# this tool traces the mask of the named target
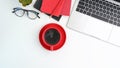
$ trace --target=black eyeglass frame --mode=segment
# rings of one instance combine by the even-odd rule
[[[21,9],[23,8],[16,7],[15,9],[14,7],[12,13],[15,13],[16,16],[21,17],[25,14],[26,11],[27,15],[28,18],[33,20],[37,18],[37,17],[40,18],[39,15],[39,13],[33,10]],[[37,16],[35,18],[31,18],[29,17],[29,13],[27,12],[31,12],[35,14]],[[23,15],[20,16],[14,12],[19,11],[20,10],[23,10]]]

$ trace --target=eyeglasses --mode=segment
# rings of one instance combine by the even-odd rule
[[[28,18],[33,20],[37,18],[37,17],[40,18],[38,15],[39,15],[39,13],[33,10],[28,10],[17,7],[18,8],[13,8],[13,12],[11,13],[15,13],[16,16],[21,17],[25,14],[26,11],[27,15]]]

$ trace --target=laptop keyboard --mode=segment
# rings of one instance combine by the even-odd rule
[[[110,2],[106,0],[80,0],[76,10],[77,11],[84,14],[88,15],[101,20],[109,23],[117,26],[120,26],[120,6],[116,4]]]

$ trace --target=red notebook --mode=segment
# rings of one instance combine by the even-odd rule
[[[45,13],[50,14],[54,11],[52,10],[55,10],[55,8],[59,3],[60,0],[43,0],[42,4],[41,11]]]
[[[71,4],[71,0],[65,0],[62,10],[61,15],[71,16],[70,15]]]
[[[70,14],[71,0],[43,0],[41,8],[41,11],[45,13],[53,15],[59,17],[57,16],[64,15],[69,16]]]
[[[59,0],[59,2],[56,6],[51,14],[52,15],[58,16],[63,14],[60,13],[62,12],[65,0]]]

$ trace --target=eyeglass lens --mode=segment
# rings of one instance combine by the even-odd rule
[[[25,11],[21,10],[16,10],[15,13],[17,16],[22,17],[24,15]]]
[[[28,11],[28,14],[27,14],[30,19],[34,19],[37,18],[37,15],[34,13],[30,11]]]

